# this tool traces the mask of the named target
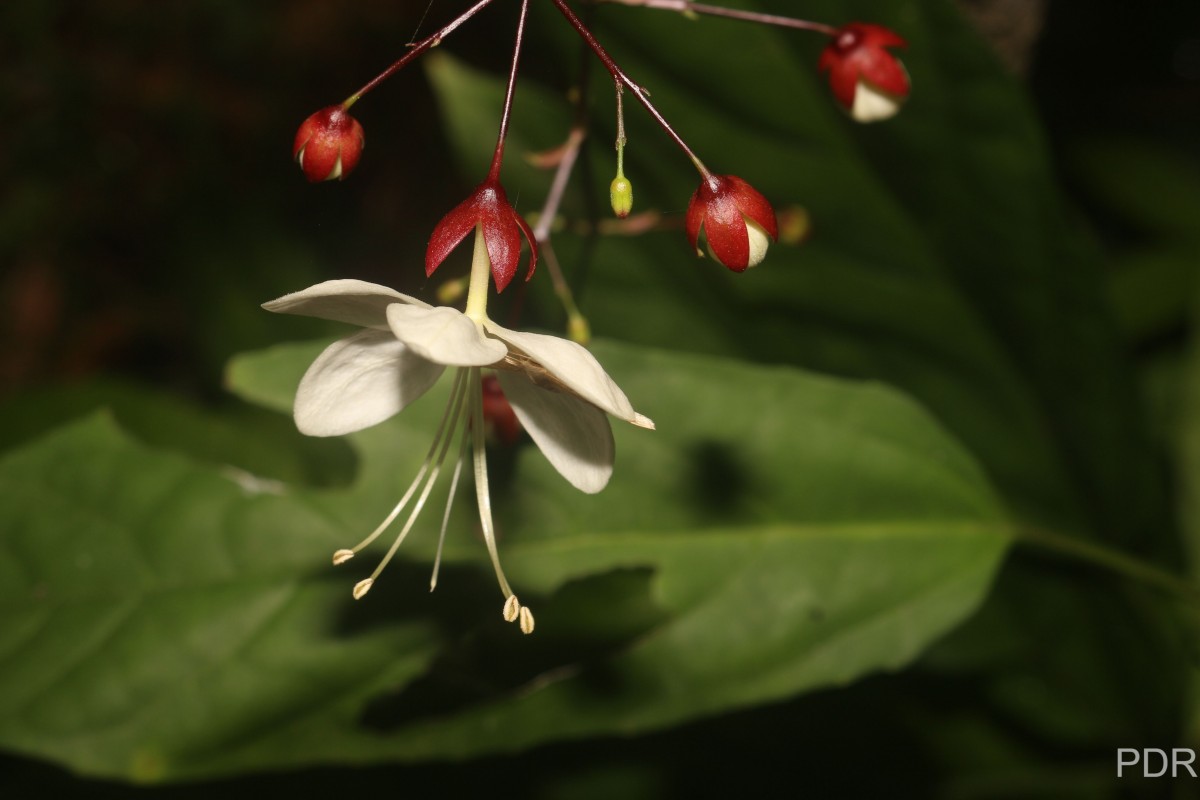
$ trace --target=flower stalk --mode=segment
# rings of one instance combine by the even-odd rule
[[[682,0],[597,0],[597,2],[605,2],[637,7],[674,11],[686,14],[706,15],[793,29],[808,30],[834,36],[839,31],[835,27],[822,23],[777,15],[755,12]]]
[[[479,0],[452,21],[421,41],[411,45],[409,50],[403,56],[349,97],[342,103],[343,109],[347,110],[368,93],[428,50],[440,44],[442,40],[475,15],[485,7],[491,4],[494,0]]]
[[[511,110],[519,64],[519,59],[523,42],[528,6],[528,0],[522,0],[520,14],[515,38],[513,54],[502,113],[498,137],[487,179],[493,182],[498,181],[503,160],[503,156],[511,114]]]
[[[551,0],[554,4],[609,72],[619,90],[623,86],[629,89],[657,123],[685,154],[704,178],[710,174],[703,163],[651,102],[643,89],[637,84],[620,68],[587,27],[563,0]]]

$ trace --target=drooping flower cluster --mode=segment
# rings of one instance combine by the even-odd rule
[[[375,541],[407,510],[407,517],[375,571],[354,585],[353,597],[364,597],[415,525],[458,439],[457,450],[431,581],[436,584],[448,519],[464,463],[470,461],[481,529],[504,601],[502,616],[528,634],[535,628],[532,611],[518,600],[501,568],[492,516],[485,432],[490,429],[497,441],[512,447],[523,429],[560,474],[585,494],[599,492],[613,474],[614,446],[608,416],[653,430],[584,346],[589,328],[560,272],[550,241],[551,226],[586,134],[573,128],[565,144],[543,160],[558,169],[535,229],[531,227],[511,203],[501,181],[504,151],[530,0],[521,0],[508,84],[490,169],[471,194],[441,219],[429,238],[424,267],[430,277],[473,230],[475,237],[464,310],[436,307],[383,286],[352,280],[328,281],[264,304],[269,311],[318,317],[359,326],[362,330],[328,346],[306,371],[295,396],[294,417],[300,431],[317,437],[353,433],[383,422],[425,394],[450,367],[455,372],[448,403],[425,459],[411,485],[381,524],[356,547],[335,551],[333,562],[342,565]],[[633,209],[633,183],[624,175],[624,93],[632,94],[697,170],[701,180],[686,209],[686,238],[699,256],[701,238],[710,257],[736,273],[760,264],[779,234],[775,212],[765,197],[739,176],[713,173],[652,104],[647,93],[623,71],[564,0],[550,1],[604,65],[616,86],[616,175],[608,189],[614,215],[626,221]],[[905,46],[901,37],[877,25],[856,22],[842,27],[682,0],[620,0],[625,5],[664,8],[818,32],[830,38],[817,64],[828,75],[835,99],[856,121],[875,121],[895,114],[910,92],[908,73],[887,48]],[[494,0],[477,0],[455,19],[409,48],[399,60],[340,104],[320,109],[303,122],[294,139],[293,156],[310,182],[344,179],[359,164],[364,144],[363,126],[347,112],[367,93],[456,30]],[[530,250],[527,281],[544,253],[574,341],[512,330],[494,323],[486,313],[490,282],[501,293],[517,274],[524,239]],[[461,297],[461,282],[448,294]]]
[[[647,93],[623,71],[564,0],[550,0],[609,71],[617,88],[617,173],[610,185],[610,205],[619,220],[629,217],[633,204],[633,183],[624,175],[623,156],[626,143],[622,98],[626,91],[633,95],[699,171],[702,182],[688,205],[687,238],[700,256],[706,251],[697,247],[698,231],[704,232],[709,256],[735,273],[762,262],[776,235],[773,209],[763,196],[739,177],[713,174],[652,104]],[[828,76],[835,101],[857,122],[875,122],[895,116],[912,91],[908,71],[889,49],[906,46],[905,40],[884,26],[856,21],[839,27],[800,19],[679,0],[619,0],[623,5],[667,9],[698,15],[709,15],[819,33],[829,38],[816,64]],[[515,272],[522,233],[531,246],[530,276],[536,263],[538,239],[521,216],[512,210],[498,177],[528,2],[523,2],[495,161],[487,179],[441,222],[431,238],[425,268],[430,275],[478,221],[484,223],[498,288],[501,292]],[[494,0],[478,0],[449,24],[412,46],[404,56],[339,106],[331,106],[310,116],[297,134],[293,153],[310,181],[342,179],[358,164],[363,142],[362,128],[345,111],[387,78],[451,33]],[[573,134],[557,160],[569,172],[582,137]],[[752,208],[753,213],[742,212],[743,224],[730,211],[735,207]],[[557,210],[557,197],[552,193],[545,208]]]

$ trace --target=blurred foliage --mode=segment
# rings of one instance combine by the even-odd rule
[[[337,442],[305,440],[271,409],[282,411],[315,346],[269,344],[341,333],[338,326],[263,314],[257,303],[332,276],[370,279],[427,297],[466,263],[452,260],[429,282],[418,265],[429,230],[479,178],[493,140],[513,13],[500,2],[357,108],[369,146],[348,182],[308,187],[288,158],[293,127],[312,110],[342,97],[400,54],[426,3],[124,3],[11,3],[0,8],[5,193],[0,194],[0,405],[0,740],[16,754],[0,770],[0,795],[127,796],[127,787],[97,779],[227,778],[139,792],[170,797],[397,789],[477,792],[507,785],[530,797],[677,796],[739,791],[961,797],[1187,796],[1188,786],[1114,781],[1116,747],[1200,747],[1195,589],[1169,576],[1196,575],[1196,354],[1200,93],[1193,3],[1052,2],[1026,90],[944,0],[729,3],[834,22],[869,18],[902,32],[916,93],[895,121],[857,128],[837,111],[814,68],[819,38],[615,5],[588,9],[599,37],[713,169],[746,177],[781,209],[803,209],[812,221],[807,242],[777,244],[761,267],[738,277],[689,254],[679,223],[696,175],[631,101],[626,169],[649,231],[627,236],[602,219],[613,166],[611,84],[594,64],[586,74],[592,129],[554,243],[595,333],[624,341],[596,351],[659,432],[621,431],[615,482],[597,499],[571,493],[530,446],[495,458],[504,550],[514,580],[540,598],[534,640],[504,635],[465,504],[438,594],[422,592],[432,544],[416,537],[364,604],[351,605],[347,572],[328,568],[328,552],[368,530],[413,472],[439,404],[433,396],[378,430]],[[581,61],[577,42],[548,4],[534,3],[504,182],[523,214],[538,210],[551,176],[521,161],[564,140]],[[559,329],[564,319],[542,275],[500,297],[494,316],[507,323]],[[459,10],[434,3],[421,36]],[[993,581],[993,570],[1011,537],[1020,545]]]

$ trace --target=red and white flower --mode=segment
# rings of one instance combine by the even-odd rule
[[[643,428],[654,428],[653,421],[635,411],[626,396],[586,348],[555,336],[514,331],[452,308],[432,306],[383,286],[355,280],[331,280],[264,304],[269,311],[310,316],[357,325],[363,329],[328,346],[306,371],[295,396],[294,415],[298,430],[311,436],[337,436],[362,430],[387,420],[427,392],[449,366],[456,372],[446,413],[415,481],[379,527],[355,548],[336,551],[333,563],[343,564],[381,535],[416,497],[409,516],[391,548],[372,575],[354,585],[354,598],[364,596],[414,524],[438,476],[456,435],[461,435],[450,493],[452,501],[465,454],[471,450],[481,525],[493,567],[505,599],[503,616],[529,634],[534,628],[533,613],[519,603],[500,566],[491,511],[484,438],[488,399],[482,369],[492,370],[516,418],[556,470],[575,487],[589,494],[602,490],[612,474],[615,450],[608,414]],[[435,586],[442,545],[440,539],[430,588]],[[482,237],[476,241],[476,257],[482,262]],[[449,501],[440,536],[445,535]]]
[[[710,255],[732,271],[741,272],[760,263],[765,256],[770,243],[778,239],[778,228],[774,210],[765,197],[741,178],[708,174],[703,180],[690,200],[686,216],[686,231],[690,244],[700,253],[698,245],[699,237],[703,232]]]
[[[840,28],[823,51],[818,64],[819,70],[828,72],[833,94],[840,105],[856,120],[863,123],[883,120],[895,115],[909,96],[912,82],[903,64],[887,48],[906,47],[906,41],[890,30],[878,25],[855,22]]]

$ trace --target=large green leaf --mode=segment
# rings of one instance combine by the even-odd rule
[[[805,34],[612,6],[595,12],[600,38],[712,169],[746,177],[780,208],[802,204],[812,217],[811,237],[801,246],[775,245],[762,266],[738,276],[690,256],[679,229],[642,236],[574,240],[570,224],[554,240],[561,259],[588,277],[581,302],[596,332],[626,339],[883,380],[917,397],[977,458],[1021,524],[1109,542],[1171,563],[1176,547],[1159,459],[1151,447],[1117,319],[1108,305],[1101,258],[1061,199],[1040,129],[1019,85],[1000,70],[948,3],[935,0],[836,2],[805,3],[804,16],[829,20],[868,19],[890,25],[910,42],[904,58],[914,81],[914,95],[896,120],[859,127],[839,115],[814,68],[821,41]],[[968,677],[992,717],[1014,721],[1029,739],[1108,754],[1116,743],[1175,725],[1184,669],[1179,648],[1153,602],[1137,593],[1118,592],[1095,570],[1080,575],[1057,564],[1018,564],[955,647],[991,657],[959,661],[938,680]],[[626,172],[634,183],[640,209],[659,208],[678,224],[696,174],[632,102],[626,105],[631,127]],[[498,98],[502,83],[493,76],[438,64],[433,85],[442,93],[489,83]],[[611,127],[599,112],[590,165],[597,176],[612,174]],[[457,146],[491,152],[482,136],[469,146],[455,107],[442,104]],[[570,222],[582,221],[604,198],[579,194],[563,206]],[[550,117],[518,114],[529,87],[520,85],[517,122],[539,133]],[[604,109],[612,96],[602,73],[593,84],[593,108]],[[787,4],[763,1],[728,4],[790,14]],[[553,59],[570,59],[572,41],[546,37],[562,44]],[[946,769],[961,769],[963,758],[949,758]],[[544,31],[559,20],[539,14]],[[1143,317],[1155,310],[1130,299]],[[1121,322],[1146,325],[1127,311]]]
[[[528,640],[500,620],[500,601],[465,507],[454,517],[440,589],[432,597],[423,588],[438,512],[430,513],[369,597],[355,604],[348,591],[372,559],[370,553],[335,571],[328,553],[355,540],[389,508],[416,469],[441,409],[444,386],[387,424],[351,438],[362,459],[358,481],[351,488],[318,490],[292,484],[277,495],[198,463],[134,443],[104,415],[90,417],[11,454],[0,463],[0,500],[7,515],[0,565],[0,742],[93,774],[157,780],[302,764],[444,757],[506,751],[565,737],[642,731],[903,666],[979,604],[1008,541],[1006,523],[977,467],[918,406],[882,386],[844,382],[796,372],[608,345],[597,352],[659,431],[619,430],[617,474],[605,493],[591,498],[571,490],[531,446],[493,453],[494,491],[509,576],[538,615],[539,630]],[[298,377],[318,349],[307,345],[277,348],[236,362],[230,380],[245,395],[285,410]]]

